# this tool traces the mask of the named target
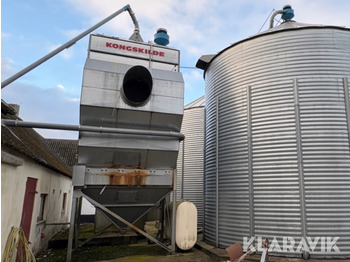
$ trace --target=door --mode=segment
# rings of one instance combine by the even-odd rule
[[[22,212],[21,223],[20,225],[24,232],[25,236],[29,242],[30,229],[32,220],[32,218],[33,210],[36,191],[37,179],[28,177],[27,180],[26,185],[26,189],[24,197]]]

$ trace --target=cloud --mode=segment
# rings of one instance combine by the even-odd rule
[[[36,86],[22,83],[23,82],[14,82],[12,85],[2,89],[2,98],[8,103],[20,105],[20,111],[19,115],[24,121],[42,122],[64,124],[79,124],[79,99],[70,96],[65,90],[63,86],[59,84],[52,88],[44,90]],[[50,131],[38,130],[40,134],[52,137],[55,131]],[[69,137],[76,136],[73,132],[68,132]],[[57,132],[57,135],[61,135],[63,131]],[[68,138],[64,136],[60,138]]]
[[[63,30],[61,31],[63,35],[67,37],[68,39],[72,39],[81,34],[84,30],[81,30],[74,29],[70,30]]]
[[[184,76],[185,88],[185,99],[184,104],[187,104],[191,102],[201,96],[204,95],[204,90],[205,82],[204,84],[203,74],[202,70],[194,69],[185,69],[187,70],[182,70],[183,78]]]
[[[65,139],[78,140],[79,132],[77,131],[56,130],[47,129],[36,129],[37,132],[42,136],[46,138],[57,139]]]
[[[2,57],[1,60],[1,76],[2,80],[6,80],[5,79],[15,73],[13,71],[13,67],[14,61],[10,58],[6,57]]]
[[[93,0],[67,0],[78,12],[86,15],[94,23],[104,18],[129,3],[134,11],[139,22],[142,36],[145,41],[152,40],[157,27],[163,27],[167,29],[170,36],[170,45],[180,49],[184,57],[198,57],[203,54],[214,53],[219,51],[233,43],[258,33],[273,9],[282,9],[285,3],[281,3],[280,0],[267,0],[263,1],[247,0],[181,0],[166,0],[162,1],[152,0],[146,1],[142,0],[116,1],[104,0],[103,3]],[[322,2],[315,0],[306,1],[296,0],[291,0],[290,3],[295,10],[296,20],[300,22],[308,22],[308,18],[311,23],[317,23],[317,15],[319,20],[333,21],[333,24],[343,25],[347,18],[339,14],[339,5],[344,10],[349,10],[350,2],[341,0],[335,5],[327,1]],[[97,31],[127,39],[133,32],[133,25],[129,15],[122,13]],[[327,13],[328,6],[332,6],[331,12]],[[264,26],[263,31],[267,29],[268,21]]]
[[[65,49],[58,54],[65,60],[70,60],[72,58],[73,54],[73,49],[72,48],[66,49]],[[48,49],[50,49],[47,51],[51,52],[58,48],[62,46],[62,44],[56,44],[54,45],[50,45]]]
[[[196,70],[190,70],[189,72],[183,73],[184,77],[193,79],[198,80],[198,79],[202,80],[203,79],[202,70],[194,69]]]
[[[8,33],[2,31],[1,33],[1,37],[2,39],[9,38],[12,36],[10,35],[12,34]]]
[[[328,25],[345,26],[350,27],[350,20],[348,19],[348,15],[346,15],[350,9],[350,1],[346,0],[330,1],[320,1],[314,0],[306,1],[302,1],[298,0],[292,6],[293,10],[294,8],[295,15],[294,19],[300,22],[307,23]]]
[[[68,98],[69,101],[72,102],[76,103],[77,101],[79,103],[80,102],[80,98]]]
[[[55,87],[58,88],[59,90],[63,90],[66,88],[61,84],[59,84]]]

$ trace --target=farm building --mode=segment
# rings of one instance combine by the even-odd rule
[[[2,125],[1,136],[1,230],[1,254],[4,251],[7,239],[11,231],[11,227],[21,227],[30,244],[34,254],[46,248],[49,239],[62,229],[69,221],[71,202],[71,182],[72,170],[70,166],[50,147],[48,142],[34,130],[30,128],[23,128],[9,127]],[[15,108],[2,100],[1,109],[1,118],[21,121]]]

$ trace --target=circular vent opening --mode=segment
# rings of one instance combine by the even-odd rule
[[[153,84],[152,77],[148,69],[142,66],[135,66],[128,70],[124,77],[123,84],[123,94],[124,99],[129,105],[134,106],[139,106],[143,105],[148,102],[152,91],[152,86]]]

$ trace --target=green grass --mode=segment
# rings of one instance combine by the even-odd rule
[[[92,224],[81,224],[79,228],[79,238],[89,238],[95,234],[94,229],[94,225]],[[69,229],[68,229],[63,232],[61,232],[56,235],[51,239],[55,240],[64,240],[68,239],[69,233]]]

